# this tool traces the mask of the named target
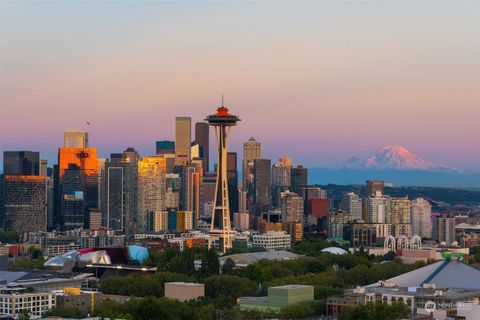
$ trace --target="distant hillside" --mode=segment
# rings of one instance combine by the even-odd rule
[[[384,180],[386,182],[404,186],[422,186],[445,187],[472,188],[480,188],[480,173],[474,173],[470,174],[452,171],[407,170],[387,169],[383,170],[371,169],[367,169],[343,168],[339,169],[317,168],[309,168],[309,184],[339,184],[343,185],[354,184],[364,184],[365,180],[374,179]]]
[[[385,187],[385,193],[393,197],[403,197],[408,196],[409,199],[413,199],[418,197],[422,197],[437,202],[445,202],[451,205],[480,205],[480,191],[472,191],[463,189],[431,187],[415,187]],[[326,185],[318,185],[323,189],[327,190],[328,196],[335,201],[336,205],[341,199],[346,192],[353,192],[363,197],[366,195],[366,189],[364,184],[360,185],[341,185],[330,184]]]

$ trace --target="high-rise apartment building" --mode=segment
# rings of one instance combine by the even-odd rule
[[[29,151],[4,151],[3,156],[3,174],[8,175],[38,176],[40,172],[40,159],[39,152]]]
[[[436,217],[433,221],[433,236],[432,238],[440,243],[445,243],[446,245],[450,245],[456,240],[455,233],[455,217]]]
[[[368,223],[382,224],[391,224],[391,201],[390,197],[382,195],[378,190],[377,193],[373,196],[365,198],[366,206],[367,219],[366,219]]]
[[[247,192],[248,195],[253,197],[253,160],[261,158],[261,143],[257,142],[252,136],[248,141],[244,143],[243,148],[242,174],[242,189]]]
[[[199,158],[201,158],[203,162],[203,171],[208,173],[209,169],[209,147],[210,149],[209,142],[209,127],[208,123],[204,122],[197,122],[195,125],[195,140],[198,145],[199,149]]]
[[[345,194],[340,205],[341,209],[350,214],[353,220],[357,220],[358,221],[362,220],[362,199],[356,194],[352,192]]]
[[[292,168],[291,171],[291,187],[290,191],[296,193],[298,194],[296,195],[302,195],[303,193],[303,188],[307,186],[308,184],[308,169],[300,165],[296,165],[298,166]]]
[[[403,198],[392,198],[391,201],[391,223],[394,224],[410,224],[411,219],[410,212],[410,199],[409,201],[407,197]]]
[[[259,214],[268,211],[271,207],[272,202],[271,195],[271,159],[255,159],[253,168],[254,184],[254,213]]]
[[[161,156],[154,156],[150,157],[144,157],[138,160],[138,178],[137,218],[137,232],[144,232],[147,227],[147,219],[150,213],[153,212],[166,211],[166,205],[165,197],[166,189],[166,164],[165,157]]]
[[[133,148],[128,148],[122,153],[111,154],[110,160],[106,165],[106,196],[104,213],[107,227],[120,232],[124,232],[127,235],[131,235],[135,230],[137,215],[137,199],[138,177],[138,164],[139,156],[137,151]]]
[[[303,225],[304,217],[304,201],[302,197],[292,192],[287,191],[280,194],[280,198],[282,214],[282,221],[285,222],[295,223],[299,223]]]
[[[13,231],[18,233],[29,232],[47,231],[47,178],[42,176],[37,176],[31,175],[27,176],[23,175],[2,175],[0,181],[0,199],[2,199],[0,206],[0,228],[9,231]]]
[[[41,159],[39,165],[39,175],[42,176],[47,177],[48,175],[48,161],[44,159]]]
[[[430,203],[426,200],[422,198],[417,198],[411,201],[411,215],[412,233],[421,237],[430,238],[432,237],[432,226],[431,207]]]
[[[175,165],[184,165],[190,163],[191,157],[191,117],[176,117],[175,122]]]
[[[377,194],[377,192],[381,192],[379,193],[383,195],[384,193],[384,181],[380,180],[370,180],[366,181],[366,187],[367,197],[373,196]]]
[[[272,167],[272,201],[274,207],[279,207],[280,203],[280,193],[284,192],[290,189],[291,183],[291,175],[292,161],[287,155],[283,155]],[[302,194],[298,195],[302,197]]]
[[[64,132],[64,148],[87,148],[89,147],[88,136],[88,132],[83,131],[75,129],[70,129]]]

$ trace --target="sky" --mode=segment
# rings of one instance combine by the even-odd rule
[[[468,170],[480,171],[480,2],[472,1],[260,1],[163,2],[159,1],[4,1],[0,2],[0,150],[34,150],[53,163],[65,129],[77,128],[89,131],[90,146],[98,148],[101,157],[133,145],[143,155],[154,154],[155,140],[174,139],[174,116],[191,116],[193,121],[200,121],[219,106],[223,91],[226,105],[243,120],[232,132],[231,149],[241,153],[242,143],[252,136],[262,143],[263,155],[273,159],[287,153],[294,161],[311,167],[332,167],[342,165],[352,156],[366,158],[384,145],[395,144],[403,145],[429,161]]]

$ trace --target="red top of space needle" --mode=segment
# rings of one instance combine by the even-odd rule
[[[205,120],[211,125],[214,126],[235,126],[237,122],[242,120],[237,116],[233,115],[229,113],[229,109],[224,106],[223,103],[223,94],[222,96],[222,104],[223,105],[218,108],[216,113],[211,115],[207,116]]]

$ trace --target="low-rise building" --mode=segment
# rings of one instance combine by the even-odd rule
[[[39,317],[56,306],[56,294],[51,292],[43,292],[27,293],[24,288],[0,288],[0,316],[10,316],[15,317],[25,311],[29,312],[30,316]]]
[[[314,301],[314,287],[307,285],[285,285],[283,286],[272,287],[268,288],[268,297],[242,297],[238,298],[237,303],[241,310],[258,310],[265,311],[270,310],[275,311],[279,311],[288,305],[295,303],[309,301]]]
[[[253,247],[264,247],[267,251],[278,250],[287,250],[291,248],[291,236],[285,232],[281,231],[271,231],[264,234],[258,234],[252,236]]]

